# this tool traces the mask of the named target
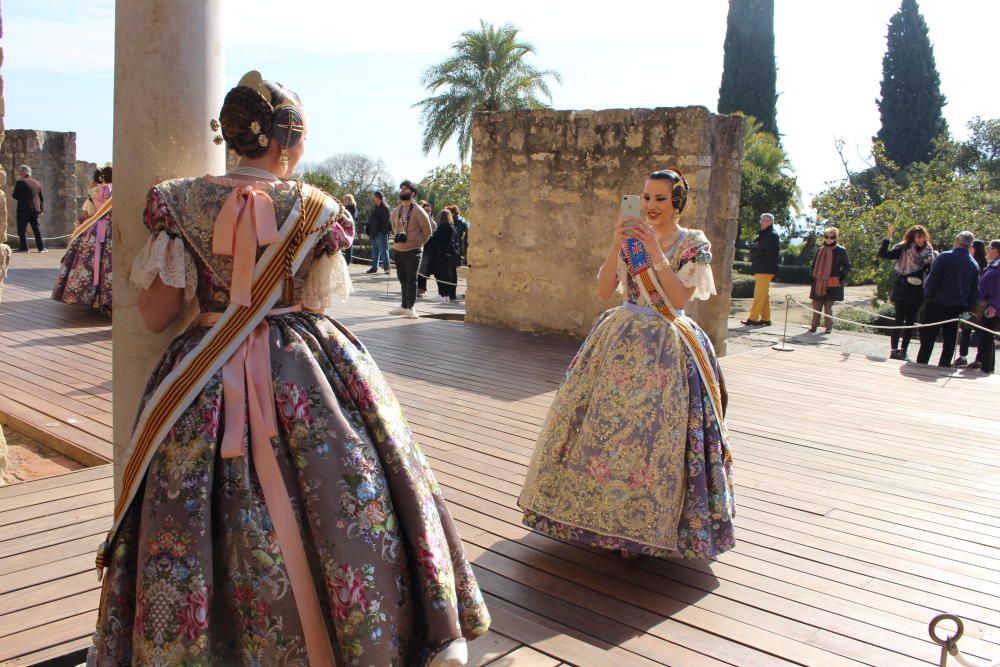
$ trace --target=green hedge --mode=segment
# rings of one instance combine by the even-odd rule
[[[811,267],[805,266],[797,266],[781,265],[775,278],[775,282],[801,284],[807,284],[811,283]]]
[[[752,298],[754,293],[755,280],[752,276],[738,275],[734,275],[732,279],[732,285],[731,294],[732,298]]]
[[[835,312],[835,316],[852,321],[848,323],[842,322],[835,322],[835,328],[843,330],[870,333],[879,333],[883,335],[890,335],[892,330],[880,329],[873,329],[865,325],[880,325],[885,326],[894,324],[891,319],[885,319],[894,317],[894,307],[890,302],[882,305],[875,312],[858,308],[849,307],[839,312]]]
[[[733,263],[733,269],[734,273],[745,275],[752,275],[751,262],[747,261],[737,261]]]
[[[748,249],[736,249],[734,259],[738,262],[749,262],[750,258]]]

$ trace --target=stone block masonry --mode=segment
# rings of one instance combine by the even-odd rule
[[[586,336],[598,313],[621,302],[619,295],[603,302],[596,294],[596,276],[608,250],[623,194],[640,194],[647,174],[657,169],[676,168],[684,174],[691,187],[688,205],[680,220],[682,226],[704,230],[713,246],[712,269],[719,294],[708,301],[692,301],[686,311],[706,330],[720,355],[724,353],[730,301],[731,272],[738,215],[743,143],[743,118],[713,114],[703,107],[588,111],[544,110],[478,113],[474,119],[471,201],[475,216],[470,233],[467,321],[528,331]]]
[[[17,168],[24,163],[32,168],[34,178],[41,182],[45,199],[45,212],[40,221],[44,238],[54,238],[70,234],[79,213],[77,176],[76,169],[76,134],[72,132],[57,132],[37,130],[7,130],[0,152],[0,165],[9,175],[3,188],[13,221],[16,204],[10,197],[14,183],[19,176]],[[65,247],[68,239],[62,239],[46,244],[52,247]],[[29,244],[33,248],[33,237],[29,229]]]

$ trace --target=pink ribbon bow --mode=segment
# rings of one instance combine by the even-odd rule
[[[273,202],[268,194],[249,185],[233,189],[216,218],[213,233],[212,252],[217,255],[233,256],[232,280],[230,288],[230,302],[244,306],[251,306],[251,288],[258,246],[266,246],[279,240]]]

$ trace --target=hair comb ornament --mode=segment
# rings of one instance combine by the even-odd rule
[[[262,76],[258,70],[251,70],[245,74],[236,85],[248,87],[254,90],[259,94],[270,104],[271,102],[271,93],[264,84]]]

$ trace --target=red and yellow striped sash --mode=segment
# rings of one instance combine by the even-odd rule
[[[251,306],[230,305],[217,324],[206,335],[199,344],[163,381],[139,417],[131,442],[131,452],[123,473],[120,493],[115,505],[113,526],[98,555],[97,564],[99,571],[106,565],[107,551],[126,511],[133,500],[156,449],[180,413],[186,408],[241,341],[266,315],[280,296],[286,269],[286,256],[294,257],[292,268],[297,269],[319,235],[310,233],[316,230],[317,222],[324,213],[329,217],[336,213],[339,204],[317,189],[303,186],[302,206],[297,204],[288,218],[296,217],[282,225],[279,241],[269,246],[258,263],[251,288]]]
[[[695,365],[703,383],[708,390],[711,405],[723,437],[728,437],[728,431],[725,423],[721,391],[717,375],[711,363],[709,353],[689,322],[677,314],[658,282],[643,250],[634,254],[630,252],[635,244],[630,243],[624,254],[629,271],[636,280],[647,303],[661,316],[671,323],[679,334],[695,361]],[[660,296],[658,304],[650,297],[655,292]]]
[[[112,199],[110,196],[97,210],[97,211],[86,220],[78,225],[73,231],[69,240],[70,243],[79,236],[84,233],[97,222],[108,214],[112,209]]]

